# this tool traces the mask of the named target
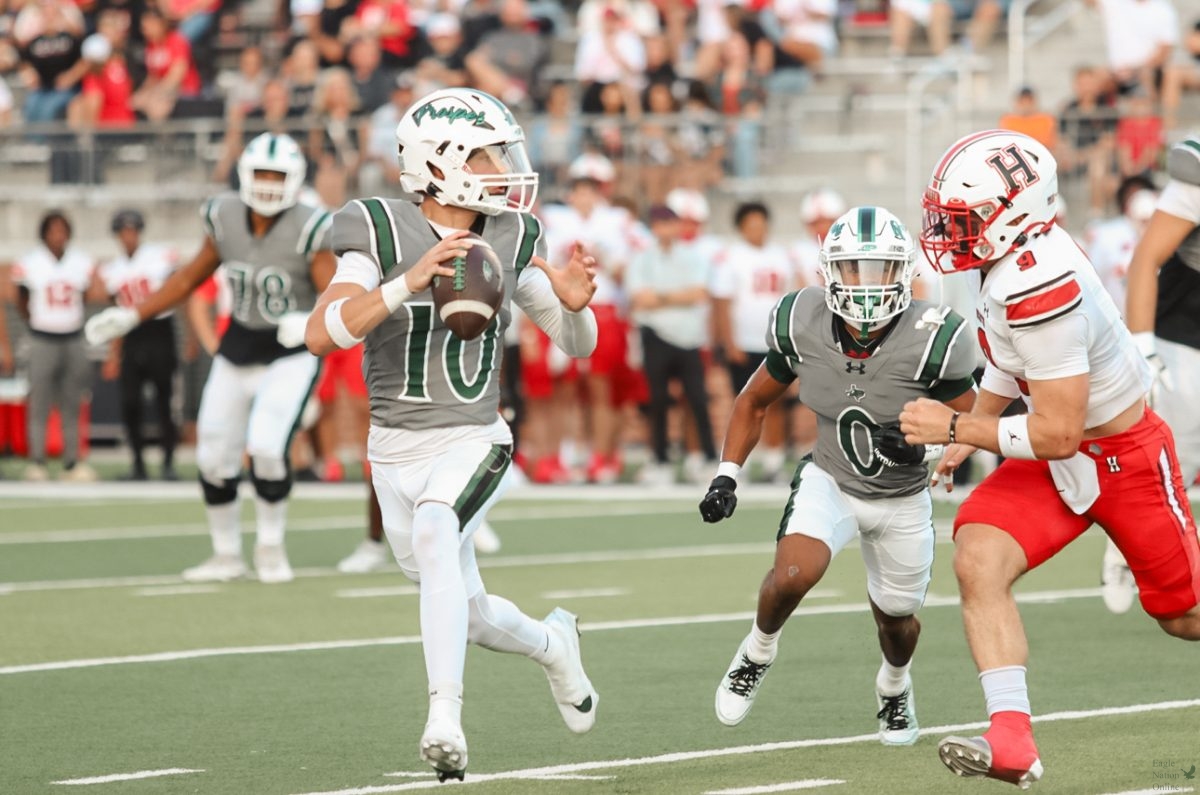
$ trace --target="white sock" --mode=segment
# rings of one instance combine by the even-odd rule
[[[899,695],[905,690],[912,659],[906,664],[900,667],[894,666],[884,657],[878,673],[876,683],[877,689],[882,695],[889,696]]]
[[[463,699],[463,686],[461,682],[431,682],[429,695],[430,699],[428,718],[431,721],[436,718],[449,720],[455,725],[461,726],[461,715]]]
[[[468,637],[470,642],[493,651],[518,654],[531,658],[544,665],[556,656],[557,648],[554,635],[544,623],[537,621],[525,614],[514,604],[505,598],[480,592],[469,600],[469,624]]]
[[[256,506],[257,546],[278,546],[283,544],[287,510],[287,500],[281,500],[277,502],[269,502],[257,496],[255,500]]]
[[[1026,682],[1026,666],[1006,666],[981,672],[979,676],[985,694],[986,706],[989,717],[998,712],[1013,711],[1031,715],[1031,710]]]
[[[785,460],[785,451],[781,448],[768,448],[763,451],[762,458],[762,465],[763,469],[766,473],[773,474],[782,470]]]
[[[468,604],[459,557],[459,521],[452,509],[443,503],[424,503],[417,507],[413,517],[413,552],[420,576],[420,594],[419,609],[422,640],[428,678],[432,691],[436,682],[439,693],[444,691],[444,683],[457,683],[461,692],[468,634]]]
[[[239,500],[220,505],[206,505],[206,512],[209,524],[211,537],[215,554],[223,556],[242,556],[242,544],[240,528],[240,515]]]
[[[778,642],[781,630],[771,634],[763,633],[755,623],[752,628],[747,646],[746,653],[750,660],[757,663],[770,663],[776,658]]]

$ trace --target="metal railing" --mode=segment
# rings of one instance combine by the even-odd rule
[[[1014,95],[1025,82],[1026,56],[1029,48],[1035,45],[1059,27],[1066,23],[1082,9],[1082,4],[1077,0],[1067,0],[1060,2],[1049,12],[1033,20],[1027,20],[1029,11],[1034,6],[1047,0],[1012,0],[1007,23],[1009,48],[1008,65],[1008,83],[1010,95]]]

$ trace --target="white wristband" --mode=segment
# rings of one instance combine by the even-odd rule
[[[1022,415],[1000,418],[998,424],[998,445],[1001,454],[1008,458],[1031,460],[1038,459],[1032,447],[1028,426],[1028,415]]]
[[[382,299],[389,312],[394,314],[400,307],[404,303],[413,295],[407,286],[405,274],[401,274],[399,277],[383,283],[380,288]]]
[[[716,473],[718,477],[724,476],[736,480],[740,472],[741,466],[731,461],[723,461],[719,463]]]
[[[1133,332],[1132,336],[1136,346],[1143,358],[1148,358],[1156,354],[1156,345],[1154,332]]]
[[[356,337],[350,333],[345,324],[342,315],[342,307],[349,299],[343,298],[331,302],[326,308],[324,318],[327,333],[336,346],[342,349],[349,349],[362,342],[363,337]]]

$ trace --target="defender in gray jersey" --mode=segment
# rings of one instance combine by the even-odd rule
[[[492,96],[472,89],[446,89],[417,100],[397,127],[402,189],[421,196],[419,204],[377,198],[352,201],[333,218],[333,245],[339,258],[337,273],[309,319],[306,341],[318,356],[366,340],[365,367],[373,420],[367,449],[389,543],[405,575],[420,583],[420,621],[430,693],[429,714],[419,751],[442,779],[464,777],[468,750],[461,726],[462,686],[466,644],[528,656],[543,665],[562,717],[572,731],[587,732],[594,724],[598,697],[582,668],[576,617],[558,608],[543,622],[533,621],[508,600],[486,593],[469,538],[504,488],[511,457],[511,432],[498,413],[501,341],[514,302],[569,355],[588,356],[595,347],[596,323],[588,305],[594,292],[594,260],[577,245],[570,262],[557,269],[546,264],[541,224],[531,213],[538,177],[529,168],[522,131],[507,108]],[[450,333],[434,311],[429,286],[433,276],[453,277],[449,261],[467,252],[469,231],[484,237],[503,262],[506,291],[502,307],[485,334],[467,342]]]
[[[201,249],[191,262],[174,272],[159,290],[134,307],[112,307],[87,323],[88,339],[95,343],[125,335],[137,325],[180,303],[223,264],[229,279],[234,303],[229,327],[222,338],[202,395],[197,425],[197,462],[215,555],[182,574],[189,581],[225,581],[245,576],[237,496],[243,456],[249,454],[256,497],[257,540],[253,562],[261,582],[288,582],[294,577],[283,546],[287,500],[292,483],[288,459],[289,444],[318,372],[318,360],[303,346],[303,329],[318,292],[325,287],[336,268],[329,241],[331,213],[298,201],[307,166],[299,148],[289,136],[268,134],[252,139],[239,159],[240,194],[223,194],[205,203],[201,213],[206,235]]]
[[[716,692],[717,719],[731,727],[744,720],[775,657],[780,629],[804,596],[819,582],[834,555],[858,535],[867,572],[867,587],[884,657],[876,682],[880,741],[886,745],[911,745],[919,736],[909,667],[921,628],[915,614],[923,602],[930,579],[935,544],[926,462],[938,456],[941,448],[908,445],[898,430],[898,416],[907,401],[928,396],[965,411],[974,404],[975,349],[964,320],[947,308],[912,299],[910,286],[915,248],[908,230],[887,210],[866,206],[852,209],[835,222],[820,249],[826,288],[807,288],[782,297],[771,314],[767,332],[768,356],[735,401],[718,472],[699,508],[705,521],[716,522],[731,516],[736,505],[736,476],[758,439],[766,409],[783,395],[793,380],[800,379],[800,400],[818,415],[818,437],[812,460],[798,466],[778,531],[775,564],[761,585],[756,622],[738,649]]]

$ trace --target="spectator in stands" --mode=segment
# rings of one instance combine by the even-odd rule
[[[412,67],[415,63],[417,30],[410,21],[405,0],[362,0],[358,5],[352,21],[345,23],[342,30],[343,37],[354,37],[362,35],[371,35],[378,38],[382,52],[383,62],[388,68],[397,70]]]
[[[580,5],[576,20],[576,27],[580,37],[589,33],[602,30],[605,23],[604,18],[607,11],[613,9],[624,18],[635,33],[643,38],[659,35],[661,31],[660,18],[672,4],[647,0],[586,0]]]
[[[4,307],[6,301],[0,299],[0,376],[10,376],[14,371],[14,364],[13,349],[9,338],[7,313]],[[0,283],[4,289],[0,290],[0,298],[8,292],[7,286]]]
[[[730,128],[732,145],[731,156],[731,173],[737,177],[751,177],[757,174],[757,166],[761,121],[766,101],[766,93],[761,81],[752,68],[749,44],[740,33],[732,33],[724,44],[720,70],[710,87],[714,103],[727,118]]]
[[[722,164],[725,158],[727,138],[724,121],[714,106],[708,88],[700,81],[690,81],[682,107],[677,130],[678,141],[683,153],[681,172],[688,173],[699,188],[706,188],[719,182],[723,176]]]
[[[180,98],[197,96],[201,89],[200,77],[192,56],[191,44],[177,31],[172,29],[162,12],[151,6],[144,10],[140,19],[140,27],[146,42],[144,61],[146,72],[146,78],[131,99],[134,109],[140,111],[151,121],[160,121],[170,116]]]
[[[351,71],[353,87],[359,99],[360,109],[363,113],[371,113],[387,102],[395,82],[395,72],[382,67],[381,49],[377,40],[368,36],[359,36],[350,42],[347,57],[347,62]]]
[[[260,47],[251,44],[240,51],[238,62],[238,68],[236,72],[223,73],[217,81],[225,94],[225,115],[227,119],[237,118],[242,120],[251,112],[261,107],[263,95],[268,78],[264,65],[263,53]]]
[[[15,105],[13,94],[6,81],[0,76],[0,128],[5,128],[11,126],[13,119],[13,112]]]
[[[1037,140],[1052,152],[1058,151],[1058,122],[1055,117],[1039,108],[1036,93],[1032,87],[1024,86],[1017,93],[1012,111],[1001,117],[998,124],[1000,128],[1022,133]]]
[[[1060,147],[1059,169],[1060,177],[1066,179],[1087,177],[1089,186],[1091,212],[1102,211],[1111,194],[1117,115],[1113,96],[1105,92],[1106,76],[1103,71],[1089,66],[1080,66],[1075,71],[1073,82],[1074,94],[1060,116]]]
[[[772,92],[799,93],[806,87],[795,75],[795,69],[802,69],[810,73],[818,72],[823,62],[837,51],[838,42],[834,24],[837,11],[837,0],[776,0],[771,19],[772,34],[776,44],[776,71],[768,86]]]
[[[68,120],[73,129],[118,128],[131,127],[137,120],[132,106],[133,84],[122,53],[114,52],[111,43],[104,35],[97,33],[88,37],[83,43],[82,54],[88,69],[82,80],[82,92],[72,101],[68,111]]]
[[[425,39],[416,73],[418,78],[432,86],[431,90],[446,87],[457,87],[466,85],[468,77],[465,58],[466,54],[461,25],[457,17],[447,13],[438,13],[429,17],[424,26]]]
[[[104,288],[96,273],[94,261],[86,254],[70,245],[72,231],[70,222],[62,212],[54,210],[44,214],[39,227],[40,245],[22,257],[13,268],[12,279],[17,288],[17,309],[30,329],[29,354],[28,436],[30,462],[25,472],[25,479],[35,481],[47,481],[47,425],[52,407],[58,406],[64,443],[63,457],[66,481],[95,481],[95,472],[82,460],[80,438],[80,410],[91,381],[91,369],[82,332],[85,303],[104,301]]]
[[[951,42],[953,22],[969,20],[967,36],[962,44],[964,51],[981,52],[990,42],[999,23],[1008,9],[1010,0],[978,0],[974,2],[967,0],[892,0],[889,13],[891,29],[891,46],[889,52],[892,57],[900,57],[908,54],[912,31],[916,24],[926,27],[932,55],[940,55],[947,51]]]
[[[177,434],[173,416],[173,384],[178,363],[173,312],[167,312],[140,325],[124,338],[110,342],[110,355],[103,370],[104,379],[119,378],[122,421],[133,458],[128,480],[142,481],[148,479],[144,458],[143,410],[144,406],[143,389],[148,384],[154,385],[155,409],[160,429],[159,440],[162,451],[162,480],[178,480],[172,464]],[[168,246],[142,243],[145,222],[141,213],[134,210],[122,210],[112,218],[111,228],[118,241],[119,255],[101,266],[100,273],[106,292],[118,306],[133,307],[160,287],[178,265],[178,254]]]
[[[1163,119],[1156,113],[1149,91],[1138,85],[1120,103],[1121,114],[1115,133],[1119,177],[1150,174],[1158,165],[1162,156],[1165,144]]]
[[[1116,192],[1118,215],[1089,225],[1085,235],[1085,250],[1104,286],[1116,305],[1124,311],[1126,304],[1126,283],[1133,252],[1156,208],[1158,193],[1153,183],[1146,175],[1136,175],[1122,180]]]
[[[314,43],[306,39],[295,42],[283,65],[281,76],[286,80],[289,94],[289,105],[288,116],[301,117],[310,114],[314,102],[320,70],[319,54]]]
[[[639,105],[639,95],[644,83],[644,74],[646,66],[646,54],[643,42],[617,7],[609,6],[604,10],[600,29],[584,33],[580,38],[576,52],[574,70],[575,78],[583,86],[582,108],[585,113],[597,113],[602,103],[601,95],[607,85],[617,86],[627,107]]]
[[[222,155],[214,167],[213,180],[217,182],[225,182],[236,176],[232,167],[241,153],[244,145],[244,135],[247,127],[254,131],[267,131],[279,134],[292,132],[292,110],[289,99],[289,88],[282,79],[271,79],[264,85],[261,105],[243,116],[231,116],[227,121]]]
[[[643,74],[646,85],[657,83],[664,83],[673,89],[678,77],[674,62],[675,55],[667,38],[661,34],[642,39],[645,51],[645,66]]]
[[[1178,122],[1178,109],[1184,92],[1200,90],[1200,20],[1198,20],[1183,39],[1183,45],[1173,61],[1164,67],[1161,91],[1161,100],[1165,129],[1170,130],[1176,129]]]
[[[529,12],[526,0],[502,0],[499,16],[501,27],[484,35],[477,48],[466,56],[465,63],[473,83],[481,89],[498,97],[511,107],[526,104],[528,99],[538,100],[541,96],[540,72],[550,57],[550,42],[541,34],[538,24]]]
[[[360,191],[368,195],[373,195],[389,186],[398,184],[400,173],[396,153],[396,143],[395,130],[400,120],[416,98],[412,74],[403,72],[396,77],[389,102],[374,111],[369,118],[362,164],[359,177]]]
[[[791,252],[802,284],[809,286],[823,286],[819,258],[820,244],[834,222],[848,209],[845,201],[841,194],[831,189],[822,187],[814,190],[804,196],[800,204],[799,219],[804,225],[805,237],[795,243]]]
[[[711,266],[694,247],[682,244],[679,217],[666,205],[654,205],[649,212],[650,230],[655,239],[654,245],[634,256],[626,272],[625,281],[634,320],[640,331],[644,369],[650,392],[650,417],[654,466],[648,469],[648,483],[659,484],[670,481],[667,418],[671,403],[670,382],[679,382],[694,419],[704,457],[711,467],[716,463],[716,453],[705,385],[704,368],[700,350],[708,342],[708,285]]]
[[[83,36],[83,20],[77,9],[62,0],[47,0],[26,8],[36,12],[24,28],[18,23],[13,31],[27,66],[25,83],[30,87],[23,106],[23,119],[29,123],[46,122],[65,118],[68,105],[77,92],[79,82],[88,68],[80,56]]]
[[[679,147],[676,141],[674,121],[678,108],[669,84],[655,81],[647,88],[645,98],[645,110],[649,116],[639,127],[640,161],[638,171],[640,183],[637,194],[650,204],[662,203],[668,190],[674,186],[677,176],[674,172],[678,165]]]
[[[359,107],[359,99],[348,71],[342,68],[329,68],[322,73],[313,107],[317,122],[309,131],[309,159],[316,165],[313,183],[325,207],[341,207],[347,201],[347,188],[356,177],[361,157],[361,144],[366,129],[356,114]]]
[[[292,0],[293,26],[317,46],[320,66],[340,65],[345,62],[347,55],[346,42],[354,40],[358,35],[346,35],[342,32],[347,25],[347,19],[353,19],[358,4],[352,0],[298,0]]]
[[[1089,4],[1099,8],[1104,23],[1109,64],[1112,79],[1120,92],[1124,93],[1139,84],[1154,93],[1157,85],[1156,73],[1167,65],[1180,38],[1178,17],[1170,0],[1086,0]]]
[[[528,149],[534,169],[539,173],[541,189],[551,189],[565,184],[567,168],[581,152],[583,130],[572,108],[571,89],[566,82],[558,81],[551,84],[547,94],[544,113],[535,118],[528,128]]]
[[[222,0],[161,0],[157,7],[163,11],[171,25],[194,47],[195,47],[213,31],[218,13],[222,4]]]

